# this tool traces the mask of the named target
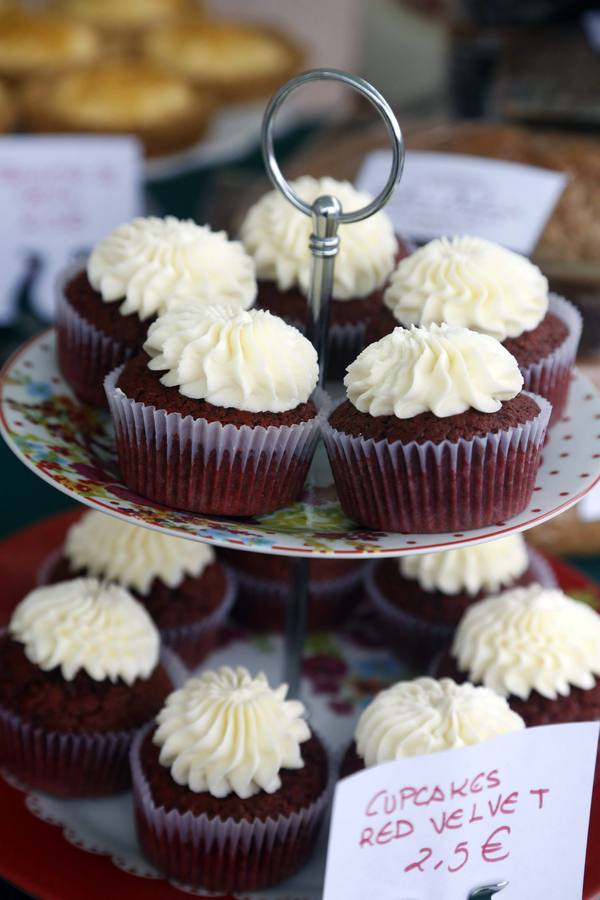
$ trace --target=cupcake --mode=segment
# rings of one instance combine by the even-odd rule
[[[304,707],[300,702],[286,700],[287,685],[272,689],[263,673],[253,678],[246,669],[222,667],[217,671],[207,671],[170,695],[153,725],[143,729],[132,746],[131,761],[136,823],[140,843],[149,860],[171,879],[219,892],[246,891],[264,888],[287,878],[303,865],[313,847],[326,804],[328,775],[327,755],[318,738],[310,730],[304,718]]]
[[[147,29],[161,27],[186,15],[198,11],[198,0],[99,0],[54,0],[53,6],[70,17],[90,25],[115,42],[117,47],[134,49],[139,39]]]
[[[496,338],[516,358],[523,376],[525,389],[543,396],[553,405],[552,422],[561,418],[567,400],[571,374],[581,333],[581,316],[574,306],[562,297],[548,293],[548,282],[539,269],[523,256],[483,239],[471,237],[456,237],[450,240],[443,238],[432,241],[399,263],[384,294],[384,302],[389,311],[386,331],[399,323],[406,327],[444,322],[469,328]]]
[[[47,560],[40,574],[40,581],[54,583],[78,576],[93,576],[122,585],[144,606],[159,630],[162,644],[171,647],[188,666],[194,667],[212,650],[235,597],[235,581],[230,570],[217,561],[211,545],[175,537],[114,518],[98,511],[89,511],[69,529],[63,547]]]
[[[499,736],[523,729],[525,725],[522,718],[510,708],[506,700],[487,688],[467,684],[458,684],[448,677],[437,680],[427,677],[421,677],[410,681],[402,681],[379,693],[362,713],[355,731],[355,740],[349,748],[342,763],[341,772],[342,778],[366,768],[395,760],[475,745]]]
[[[132,134],[139,139],[147,157],[159,156],[183,150],[200,140],[209,125],[213,110],[213,100],[209,93],[199,90],[168,68],[148,61],[132,60],[105,60],[82,68],[32,77],[22,91],[22,122],[29,131],[47,133]]]
[[[382,310],[383,289],[398,257],[407,251],[396,239],[391,221],[385,213],[381,211],[360,222],[339,226],[340,246],[335,265],[329,328],[329,367],[332,376],[341,377],[347,365],[363,349],[368,322]],[[248,212],[241,226],[240,235],[244,245],[255,261],[258,281],[257,304],[281,316],[298,328],[305,329],[308,315],[307,296],[309,288],[312,259],[308,243],[313,229],[311,219],[293,207],[279,192],[274,190],[264,195]],[[372,199],[369,195],[355,190],[350,183],[338,181],[328,177],[320,179],[305,176],[290,183],[294,191],[309,204],[322,195],[332,194],[339,200],[345,212],[366,206]]]
[[[101,42],[93,30],[85,25],[49,12],[39,11],[30,11],[20,8],[0,10],[0,77],[15,85],[32,74],[44,75],[85,65],[100,58],[102,51]]]
[[[507,588],[541,582],[550,587],[556,584],[551,567],[539,553],[528,547],[520,533],[499,540],[442,551],[379,561],[369,566],[366,578],[367,595],[378,612],[386,639],[404,658],[420,666],[427,665],[432,655],[449,643],[464,612],[470,605],[488,595]]]
[[[115,427],[119,462],[123,479],[130,488],[148,499],[180,509],[208,514],[242,516],[267,513],[298,500],[319,435],[321,416],[312,397],[318,378],[317,354],[312,345],[294,328],[268,312],[173,302],[172,306],[150,326],[143,353],[113,372],[106,380],[106,391]]]
[[[452,647],[437,663],[437,673],[488,687],[506,699],[513,710],[523,718],[528,726],[593,720],[600,719],[600,616],[592,607],[566,596],[561,590],[533,585],[506,591],[469,606],[457,629]]]
[[[348,516],[368,528],[409,533],[460,532],[502,522],[522,511],[531,499],[551,407],[545,399],[521,390],[523,382],[516,360],[496,339],[461,327],[435,324],[427,327],[398,328],[364,350],[349,367],[344,382],[348,399],[335,409],[322,430],[342,507]]]
[[[4,133],[10,131],[14,125],[15,117],[15,112],[13,98],[8,88],[0,82],[0,133]]]
[[[15,608],[8,627],[0,637],[0,664],[3,676],[0,682],[0,760],[13,774],[33,788],[64,796],[95,796],[122,791],[129,785],[128,753],[135,732],[154,717],[174,685],[176,669],[168,656],[159,656],[160,640],[158,632],[144,608],[122,586],[106,585],[93,578],[81,578],[35,589]]]
[[[103,387],[104,376],[142,350],[149,324],[165,309],[174,295],[200,307],[222,303],[247,308],[253,304],[256,292],[253,262],[245,253],[240,243],[228,241],[225,232],[212,232],[209,227],[170,217],[149,217],[136,219],[115,229],[95,246],[84,268],[68,269],[58,285],[57,300],[58,360],[63,375],[80,399],[100,405],[106,402]]]
[[[281,631],[285,628],[290,579],[290,561],[288,557],[227,550],[220,553],[236,573],[238,588],[233,614],[237,621],[249,628],[261,631]],[[309,563],[309,591],[307,617],[308,631],[321,631],[337,628],[353,610],[362,594],[364,563],[354,560],[326,559],[311,559]]]
[[[303,55],[296,43],[276,30],[255,24],[205,18],[168,24],[147,32],[141,48],[146,57],[169,67],[212,94],[220,102],[246,102],[253,99],[266,98],[298,71]]]

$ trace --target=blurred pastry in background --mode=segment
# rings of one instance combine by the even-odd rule
[[[43,78],[50,72],[62,71],[98,60],[101,54],[101,40],[89,26],[46,12],[31,12],[20,9],[0,11],[0,77],[16,84],[33,74]]]
[[[204,133],[210,119],[212,104],[206,93],[195,88],[175,72],[153,63],[141,61],[114,62],[90,66],[80,70],[60,73],[52,77],[39,77],[31,79],[24,88],[22,113],[25,126],[29,131],[48,132],[122,133],[133,134],[141,140],[148,157],[180,150],[192,144]]]
[[[143,51],[148,58],[169,66],[202,87],[209,88],[219,100],[229,102],[244,101],[268,96],[299,69],[304,54],[299,46],[283,34],[268,27],[231,21],[198,19],[165,26],[149,32],[143,38]]]
[[[145,28],[161,26],[187,14],[198,12],[199,6],[198,0],[144,0],[54,0],[53,6],[62,13],[96,28],[108,37],[135,41]]]
[[[0,82],[0,133],[10,131],[13,125],[15,109],[12,94],[8,88]]]

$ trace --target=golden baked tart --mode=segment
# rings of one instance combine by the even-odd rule
[[[55,0],[53,7],[66,14],[110,34],[131,34],[147,27],[157,26],[198,10],[198,3],[193,0]]]
[[[30,75],[62,70],[94,61],[100,56],[101,43],[94,30],[83,24],[46,12],[28,12],[20,9],[0,11],[0,77],[16,82]]]
[[[0,132],[4,133],[11,130],[14,123],[14,107],[13,98],[8,88],[0,82]]]
[[[299,47],[285,36],[269,28],[223,20],[196,20],[166,26],[146,34],[143,40],[143,49],[146,56],[172,67],[198,84],[211,89],[220,100],[235,101],[267,96],[298,70],[303,56]]]
[[[48,132],[122,133],[134,134],[142,140],[147,155],[156,156],[180,150],[195,142],[206,129],[212,108],[211,98],[176,73],[157,64],[143,61],[114,61],[46,78],[31,79],[23,91],[23,114],[26,127],[31,131]]]

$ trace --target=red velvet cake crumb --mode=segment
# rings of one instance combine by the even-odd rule
[[[101,294],[92,287],[84,269],[73,278],[65,287],[65,295],[71,305],[79,314],[83,318],[97,329],[110,336],[134,351],[140,350],[146,338],[147,330],[153,318],[142,321],[136,313],[124,315],[120,312],[123,301],[105,302]]]

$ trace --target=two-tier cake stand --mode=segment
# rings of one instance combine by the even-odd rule
[[[19,349],[4,367],[0,380],[0,429],[8,445],[32,471],[69,496],[89,506],[149,528],[191,540],[207,542],[228,548],[290,557],[290,585],[283,671],[293,694],[298,692],[305,630],[308,587],[309,558],[357,558],[398,557],[484,542],[525,530],[550,519],[577,503],[600,478],[600,398],[584,376],[575,371],[564,416],[550,431],[530,506],[516,517],[471,532],[438,534],[403,534],[366,530],[346,519],[338,503],[323,447],[318,451],[300,502],[277,512],[247,520],[209,517],[160,506],[132,493],[120,479],[112,427],[108,414],[78,401],[57,370],[54,331],[50,328]],[[335,257],[339,246],[338,226],[365,219],[385,205],[402,175],[404,152],[401,130],[391,109],[379,92],[362,79],[335,70],[321,69],[304,73],[283,86],[268,105],[263,126],[263,153],[270,180],[300,212],[312,217],[314,231],[309,241],[314,263],[308,303],[308,334],[319,352],[321,380],[325,373],[329,306]],[[341,81],[368,99],[384,119],[392,144],[391,172],[379,196],[361,210],[344,211],[335,197],[320,197],[310,206],[294,193],[282,174],[274,154],[273,132],[277,111],[290,93],[305,83],[324,79]]]

